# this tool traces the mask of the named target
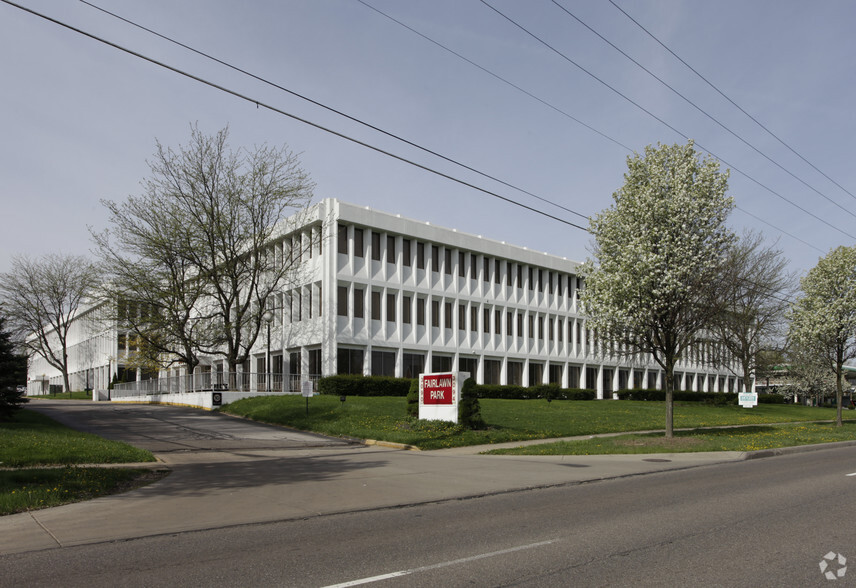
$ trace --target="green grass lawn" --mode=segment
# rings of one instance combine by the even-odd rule
[[[399,442],[427,449],[617,432],[659,430],[664,428],[665,407],[663,402],[625,401],[562,401],[481,399],[482,415],[489,427],[484,431],[469,431],[448,423],[418,421],[405,416],[406,399],[386,397],[349,397],[343,405],[336,396],[318,396],[311,398],[309,416],[305,412],[305,398],[290,395],[248,398],[223,407],[221,411],[257,420],[330,435]],[[744,409],[738,406],[713,406],[694,403],[675,403],[675,428],[697,428],[728,425],[750,425],[835,419],[835,410],[795,405],[760,405],[752,409]]]
[[[26,467],[42,465],[58,465],[145,462],[154,461],[154,457],[150,452],[136,448],[124,443],[107,440],[98,436],[72,430],[37,412],[25,409],[17,412],[12,421],[0,423],[0,467]]]
[[[80,391],[71,391],[69,392],[63,392],[55,394],[40,395],[34,396],[28,396],[28,398],[37,398],[50,399],[54,400],[59,399],[70,400],[68,399],[83,400],[92,400],[92,392]]]
[[[622,435],[611,437],[601,437],[576,441],[561,441],[508,449],[497,449],[485,452],[489,454],[516,455],[587,455],[668,453],[714,451],[755,451],[765,449],[853,440],[856,439],[856,421],[846,421],[841,428],[831,423],[812,423],[745,426],[723,429],[694,429],[690,431],[676,431],[673,439],[666,439],[663,434],[632,435]]]
[[[39,413],[24,409],[17,412],[11,421],[0,422],[0,515],[3,515],[84,500],[141,486],[162,477],[165,473],[139,469],[79,467],[75,464],[102,464],[147,462],[156,461],[151,453],[120,442],[110,441],[91,434],[74,431]],[[66,466],[62,467],[42,467],[38,466]]]

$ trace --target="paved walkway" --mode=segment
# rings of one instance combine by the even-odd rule
[[[305,434],[222,415],[181,408],[149,406],[136,413],[119,408],[124,418],[97,411],[116,408],[102,405],[75,406],[65,403],[55,406],[37,402],[30,407],[53,415],[62,411],[65,422],[83,422],[82,429],[99,430],[92,419],[112,421],[103,425],[113,438],[124,436],[115,421],[130,419],[127,436],[139,435],[139,445],[163,445],[165,449],[155,452],[160,466],[173,472],[154,484],[126,493],[48,509],[0,517],[0,553],[14,553],[236,525],[276,521],[433,502],[694,467],[743,459],[744,453],[707,453],[593,456],[494,456],[476,455],[482,448],[464,448],[425,452],[348,443],[341,440]],[[139,422],[159,423],[165,439],[154,439],[151,430],[142,434]],[[213,435],[208,427],[213,425],[219,433]]]

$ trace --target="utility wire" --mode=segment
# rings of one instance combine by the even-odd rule
[[[590,126],[539,97],[457,52],[432,38],[362,0],[356,0],[361,4],[390,20],[438,47],[506,84],[570,119],[582,125],[615,144],[620,146],[632,154],[634,150],[608,135]],[[748,212],[738,205],[734,207],[775,230],[821,253],[825,252],[820,248],[807,242],[794,234],[771,223],[767,220]],[[770,189],[762,185],[766,190]]]
[[[508,187],[587,220],[588,216],[514,185],[414,142],[337,109],[324,104],[290,89],[234,65],[137,23],[85,0],[80,0],[80,2],[124,22],[217,63],[319,107],[413,147]]]
[[[678,55],[658,38],[623,9],[613,0],[608,1],[668,52],[725,99],[795,155],[824,177],[851,197],[856,199],[856,195],[851,192],[813,164],[791,146],[772,131],[755,117],[744,109],[704,76]]]
[[[587,228],[486,189],[380,148],[278,108],[160,61],[112,42],[46,15],[8,0],[0,0],[9,5],[113,48],[225,93],[256,106],[287,117],[379,153],[446,179],[567,225],[588,232]]]
[[[549,49],[574,66],[662,124],[689,142],[690,137],[650,111],[579,64],[560,51],[484,0],[480,0],[484,5]],[[835,226],[762,183],[697,142],[697,146],[708,153],[713,157],[754,183],[808,215],[851,239],[856,240],[856,237]]]
[[[774,165],[811,190],[846,213],[856,218],[856,213],[846,208],[813,186],[773,159],[753,144],[727,126],[676,89],[606,38],[562,5],[556,0],[550,0],[556,6],[629,60],[702,114]]]

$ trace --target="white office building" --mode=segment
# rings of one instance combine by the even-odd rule
[[[299,280],[268,303],[274,309],[269,342],[264,329],[256,343],[252,359],[241,366],[243,374],[265,374],[264,387],[279,391],[299,391],[299,382],[333,374],[353,374],[413,377],[422,372],[461,371],[472,373],[479,383],[529,385],[552,383],[565,387],[595,389],[599,398],[609,398],[618,390],[637,387],[662,387],[661,372],[653,361],[631,360],[604,352],[579,310],[579,262],[327,198],[314,206],[298,228],[286,221],[267,252],[279,259],[300,256]],[[110,370],[122,370],[131,339],[112,329],[97,333],[97,351],[73,355],[73,380],[80,383],[83,372],[93,374],[100,386]],[[744,383],[728,371],[683,361],[676,370],[676,387],[687,390],[733,393]],[[210,381],[222,382],[227,367],[217,357],[209,357],[197,369]],[[30,372],[53,381],[59,376],[42,362],[34,362]],[[156,375],[135,374],[137,379],[178,375],[179,369]],[[83,340],[78,343],[81,350],[93,347]]]

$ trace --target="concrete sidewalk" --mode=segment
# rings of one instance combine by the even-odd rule
[[[341,445],[315,448],[236,449],[158,453],[162,466],[173,470],[168,477],[138,490],[84,502],[0,518],[0,554],[16,553],[245,524],[271,522],[456,499],[708,465],[743,459],[742,453],[725,453],[589,456],[494,456],[474,455],[480,448],[419,452],[377,446]]]

